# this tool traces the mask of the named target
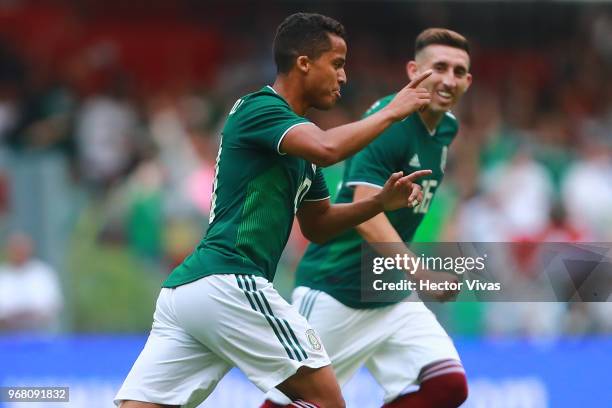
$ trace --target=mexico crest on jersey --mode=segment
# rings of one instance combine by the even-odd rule
[[[312,329],[308,329],[305,334],[310,345],[314,350],[321,350],[322,346],[314,330]]]

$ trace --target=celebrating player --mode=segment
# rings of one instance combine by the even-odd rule
[[[448,147],[458,131],[457,120],[449,111],[471,84],[469,48],[466,39],[458,33],[445,29],[432,28],[422,32],[416,39],[414,60],[406,63],[408,78],[415,78],[430,68],[434,73],[422,83],[432,93],[431,101],[426,108],[389,127],[383,135],[347,161],[343,183],[337,199],[339,203],[355,202],[375,196],[384,187],[387,174],[399,171],[410,172],[425,168],[432,169],[433,173],[421,181],[424,199],[418,206],[382,213],[322,245],[310,244],[298,268],[293,302],[319,334],[330,356],[336,374],[341,385],[348,381],[358,368],[365,365],[384,390],[385,408],[451,408],[458,407],[467,397],[467,385],[464,370],[452,341],[430,311],[419,301],[366,303],[361,300],[360,273],[360,248],[363,241],[374,243],[394,243],[394,252],[400,245],[407,254],[409,249],[401,243],[410,241],[427,211],[444,174]],[[392,95],[378,100],[364,115],[370,117],[385,109],[393,99]],[[276,390],[269,394],[263,407],[284,406],[286,399]],[[439,291],[431,294],[441,301],[454,293]],[[437,273],[420,271],[414,279],[423,279],[428,272],[428,278]]]
[[[252,382],[265,392],[276,386],[299,407],[343,407],[344,403],[326,352],[312,327],[295,309],[280,297],[271,284],[279,258],[288,238],[295,213],[305,235],[314,242],[321,242],[382,212],[418,204],[422,198],[420,187],[412,182],[432,172],[422,169],[405,176],[400,172],[391,173],[383,188],[366,198],[351,203],[330,205],[327,190],[319,167],[333,164],[359,151],[392,124],[403,119],[430,102],[430,91],[417,86],[432,73],[424,70],[382,108],[360,121],[323,131],[303,117],[309,108],[330,109],[340,97],[340,88],[346,81],[345,70],[346,46],[343,26],[331,18],[316,14],[297,13],[287,18],[278,28],[274,42],[274,53],[278,74],[274,84],[238,99],[230,111],[223,130],[217,160],[208,232],[196,249],[167,277],[157,301],[152,330],[144,347],[114,400],[124,408],[145,407],[196,406],[205,399],[232,366],[239,367]]]

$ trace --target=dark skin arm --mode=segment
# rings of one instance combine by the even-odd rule
[[[320,167],[325,167],[341,161],[359,151],[378,136],[393,123],[402,119],[415,112],[430,102],[430,93],[424,88],[417,87],[421,82],[431,75],[432,71],[428,70],[418,76],[396,94],[394,98],[386,107],[364,119],[324,131],[316,126],[297,126],[289,131],[280,144],[280,152],[300,157]]]
[[[392,243],[392,245],[379,245],[375,246],[376,250],[382,255],[388,257],[394,257],[398,254],[402,255],[406,254],[410,257],[415,257],[414,253],[408,248],[401,238],[384,213],[381,213],[357,226],[356,229],[365,241],[375,244],[382,243]],[[437,283],[448,282],[458,282],[457,276],[444,272],[433,272],[425,269],[421,269],[416,271],[407,271],[407,277],[416,282],[423,280],[429,280]],[[355,201],[362,201],[374,196],[381,190],[378,188],[362,185],[355,187],[354,198]],[[455,297],[457,293],[453,291],[438,290],[432,291],[423,294],[436,300],[441,301],[449,300]]]
[[[381,190],[370,196],[352,203],[330,205],[330,200],[310,201],[303,202],[298,211],[297,215],[301,230],[305,237],[316,243],[322,243],[336,235],[367,220],[384,211],[391,211],[399,208],[411,206],[421,202],[422,196],[420,189],[414,182],[418,178],[431,174],[431,170],[420,170],[405,176],[400,172],[392,174]]]

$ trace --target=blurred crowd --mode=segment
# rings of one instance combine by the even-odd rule
[[[43,329],[72,328],[71,322],[57,323],[63,303],[78,314],[78,301],[63,302],[57,277],[67,298],[78,289],[71,280],[75,273],[85,273],[89,265],[68,262],[76,243],[88,238],[82,227],[90,221],[95,246],[114,245],[134,255],[158,280],[189,253],[206,229],[218,139],[226,112],[237,97],[272,82],[275,73],[270,49],[274,28],[300,2],[279,2],[275,7],[250,1],[243,9],[182,2],[180,6],[157,0],[147,12],[105,8],[101,2],[89,1],[75,11],[73,3],[14,1],[0,4],[0,39],[0,233],[6,243],[6,266],[0,269],[0,329],[19,329],[14,322],[30,315],[32,324]],[[462,4],[390,3],[377,22],[368,19],[368,2],[303,5],[305,9],[327,13],[343,21],[349,33],[348,83],[338,106],[328,112],[314,112],[309,116],[323,129],[357,119],[372,102],[406,83],[404,64],[411,56],[413,39],[422,28],[434,25],[454,28],[471,39],[474,84],[455,111],[460,121],[460,134],[450,149],[445,181],[417,238],[424,241],[551,242],[612,242],[612,43],[612,10],[575,5],[508,6],[498,4],[488,24],[476,24],[471,12],[456,12]],[[612,332],[612,312],[607,304],[554,304],[480,305],[477,311],[464,306],[447,313],[447,318],[474,321],[472,312],[482,316],[480,326],[464,332],[498,334],[542,334]],[[10,284],[21,288],[36,280],[48,282],[42,315],[23,308],[10,313],[6,292],[24,302],[42,303],[45,296],[21,296],[7,289]],[[293,269],[306,244],[296,227],[280,267],[280,278],[289,288]],[[330,191],[340,182],[341,165],[326,170]],[[22,275],[18,253],[29,260],[34,246],[41,260],[31,264]],[[18,29],[24,21],[39,25],[39,34],[28,34]],[[469,5],[493,9],[494,4]]]

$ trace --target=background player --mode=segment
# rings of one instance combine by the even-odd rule
[[[330,18],[315,14],[298,13],[289,17],[279,26],[273,45],[278,74],[274,84],[239,99],[232,108],[224,126],[217,161],[208,233],[191,255],[168,277],[158,298],[152,330],[145,346],[114,400],[124,408],[160,406],[195,406],[205,399],[219,381],[232,366],[238,366],[254,384],[264,391],[276,386],[293,399],[302,399],[295,406],[343,407],[344,403],[327,355],[315,332],[301,315],[281,298],[271,285],[279,258],[288,238],[296,212],[304,235],[314,241],[322,241],[383,211],[388,211],[421,202],[420,187],[412,183],[416,178],[432,173],[425,169],[404,177],[400,171],[390,176],[383,189],[363,200],[331,206],[323,177],[318,167],[334,163],[360,150],[388,127],[430,102],[430,92],[416,86],[432,73],[422,72],[382,109],[360,121],[324,131],[302,117],[309,108],[330,109],[340,97],[340,87],[347,81],[344,69],[346,48],[343,25]]]
[[[434,73],[422,83],[432,94],[431,103],[423,110],[390,127],[378,139],[347,161],[343,182],[337,201],[342,203],[366,199],[378,193],[385,183],[387,173],[399,171],[409,172],[424,168],[432,169],[433,173],[421,181],[424,199],[418,207],[388,212],[379,215],[323,245],[311,244],[298,268],[293,302],[319,333],[330,356],[339,381],[342,385],[364,364],[383,388],[386,408],[415,407],[457,408],[467,397],[467,384],[464,371],[452,341],[430,311],[419,301],[393,303],[385,302],[361,302],[361,244],[364,240],[374,243],[397,242],[407,254],[409,249],[400,243],[410,241],[426,213],[444,174],[448,148],[458,130],[457,120],[449,111],[471,84],[469,48],[466,39],[458,33],[444,29],[433,28],[424,31],[416,38],[415,60],[406,64],[409,79],[431,68]],[[366,118],[383,110],[393,98],[391,94],[377,101],[366,113]],[[277,407],[285,401],[276,390],[270,393],[263,407]],[[431,295],[443,301],[454,293],[440,291]],[[420,270],[414,278],[430,277],[436,274]],[[398,272],[397,279],[405,278],[405,274]],[[397,254],[395,246],[391,255]],[[411,295],[405,291],[403,298]],[[448,274],[447,279],[456,280]]]

